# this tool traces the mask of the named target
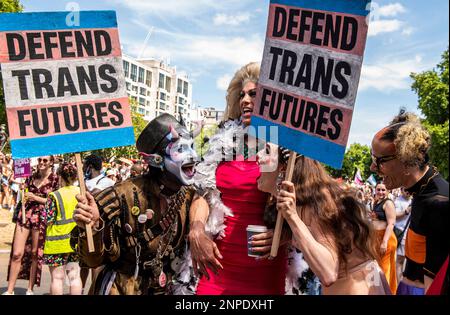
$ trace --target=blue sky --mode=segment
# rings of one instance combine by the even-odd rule
[[[121,42],[123,46],[123,52],[131,56],[162,58],[168,61],[180,71],[187,72],[193,83],[193,102],[203,107],[212,106],[223,109],[225,105],[225,89],[234,72],[243,65],[251,61],[261,61],[268,14],[269,0],[118,0],[76,1],[22,0],[26,11],[63,11],[74,4],[81,10],[113,10],[117,11]],[[427,1],[413,0],[378,0],[372,2],[374,12],[370,26],[360,84],[350,133],[349,144],[356,142],[369,145],[374,133],[388,122],[398,112],[400,105],[417,113],[417,96],[411,89],[410,73],[432,69],[440,60],[441,54],[448,47],[449,9],[449,0],[431,0]],[[143,44],[150,30],[151,34],[145,46]]]

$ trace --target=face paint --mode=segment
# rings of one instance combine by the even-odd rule
[[[195,162],[198,158],[196,152],[192,149],[193,143],[193,139],[190,137],[182,136],[176,141],[169,144],[166,149],[166,155],[164,161],[165,168],[171,173],[177,177],[183,185],[189,185],[193,184],[193,179],[195,172]]]
[[[267,143],[264,149],[258,152],[257,156],[261,174],[259,178],[257,179],[258,189],[264,192],[267,192],[275,195],[276,193],[277,178],[279,173],[279,165],[278,146],[270,143]]]

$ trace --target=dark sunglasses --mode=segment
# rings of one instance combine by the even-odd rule
[[[393,160],[397,158],[397,156],[396,154],[383,156],[379,157],[374,156],[371,152],[371,154],[372,162],[376,165],[378,172],[380,169],[381,164],[382,164],[389,161]]]
[[[38,163],[43,162],[43,163],[47,163],[50,161],[48,159],[44,159],[38,158]]]
[[[249,95],[252,99],[256,97],[257,93],[256,89],[254,89],[247,92],[243,91],[240,92],[239,96],[241,100],[246,96],[244,95]]]

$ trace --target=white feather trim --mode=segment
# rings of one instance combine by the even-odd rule
[[[232,210],[224,205],[220,197],[220,193],[217,189],[216,184],[216,169],[221,161],[232,161],[236,155],[242,154],[244,145],[244,136],[247,131],[240,120],[230,120],[225,123],[209,141],[209,147],[208,151],[205,155],[203,161],[196,166],[196,173],[194,177],[194,184],[199,194],[205,197],[208,203],[210,211],[205,230],[212,237],[222,239],[225,235],[225,216],[233,216]]]

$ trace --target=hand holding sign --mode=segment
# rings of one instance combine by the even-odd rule
[[[115,11],[79,11],[79,23],[66,23],[73,12],[11,13],[0,13],[0,60],[2,71],[12,153],[14,158],[26,158],[54,154],[60,154],[87,151],[134,144],[134,135],[125,84]],[[81,160],[78,153],[77,167],[79,171],[79,181],[82,194],[85,191]],[[94,250],[91,227],[87,224],[86,229],[90,253]]]
[[[271,0],[270,5],[266,40],[259,83],[259,88],[251,123],[259,133],[268,127],[278,127],[278,140],[277,144],[319,161],[323,162],[335,168],[341,167],[349,134],[361,69],[368,29],[367,18],[370,0]],[[278,248],[282,219],[279,213],[276,227],[271,256],[276,256]],[[257,134],[259,138],[274,139],[270,136]],[[289,164],[294,167],[290,156]],[[287,175],[286,180],[291,180]]]

